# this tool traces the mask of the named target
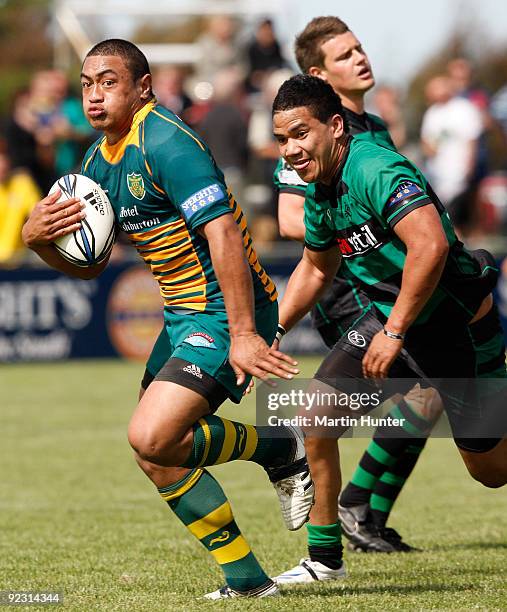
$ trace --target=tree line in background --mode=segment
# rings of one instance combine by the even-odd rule
[[[12,98],[19,89],[28,85],[31,76],[36,70],[49,67],[52,61],[52,43],[50,37],[50,25],[51,21],[50,10],[51,0],[0,0],[0,81],[2,85],[0,89],[0,115],[5,115],[10,109]]]

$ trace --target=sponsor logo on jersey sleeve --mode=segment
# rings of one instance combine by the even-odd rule
[[[194,332],[185,338],[184,342],[196,347],[201,347],[213,349],[217,349],[215,342],[214,338],[207,334],[203,332]]]
[[[222,188],[219,184],[213,184],[194,193],[181,204],[181,209],[186,220],[189,220],[193,215],[193,214],[206,207],[225,198],[225,194]]]
[[[127,182],[128,188],[130,192],[136,199],[141,200],[145,197],[145,187],[143,178],[141,174],[133,172],[127,174]]]
[[[412,196],[416,196],[422,194],[423,190],[416,184],[409,181],[405,181],[399,185],[391,196],[388,201],[387,207],[389,208],[397,203],[406,199]]]

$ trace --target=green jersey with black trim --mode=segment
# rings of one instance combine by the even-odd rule
[[[419,169],[401,154],[373,143],[350,138],[332,185],[312,184],[307,187],[305,205],[306,247],[313,250],[326,250],[336,245],[343,256],[341,272],[345,278],[355,279],[366,294],[384,316],[388,317],[399,293],[406,256],[406,247],[393,230],[397,223],[419,207],[432,205],[437,208],[450,248],[443,274],[435,291],[417,318],[415,324],[423,323],[434,316],[454,314],[468,321],[475,313],[485,295],[479,264],[457,239],[448,215]]]
[[[343,112],[344,116],[348,123],[349,129],[349,133],[356,139],[375,143],[379,145],[395,151],[397,150],[391,138],[385,122],[379,117],[373,114],[369,113],[358,114],[344,107]],[[282,158],[280,158],[275,169],[273,176],[273,183],[280,193],[294,193],[300,195],[305,195],[307,184],[299,176],[295,170]]]
[[[358,114],[344,107],[344,116],[348,123],[349,129],[349,133],[356,139],[375,143],[394,151],[397,150],[388,130],[387,125],[379,116],[369,113]]]
[[[244,245],[252,276],[256,307],[277,299],[275,286],[258,261],[243,213],[227,187],[222,172],[217,166],[210,151],[197,135],[172,112],[151,101],[136,113],[129,132],[116,145],[108,145],[105,138],[98,140],[88,151],[83,161],[82,172],[101,185],[110,199],[118,225],[127,235],[158,281],[165,308],[170,310],[223,311],[225,307],[222,293],[213,269],[208,242],[196,231],[204,224],[225,214],[232,214],[242,232]]]
[[[346,330],[351,319],[360,314],[369,304],[367,296],[359,290],[356,283],[350,279],[344,279],[339,272],[334,278],[332,284],[325,292],[321,299],[312,311],[312,320],[315,327],[320,328],[332,322]],[[396,152],[396,148],[389,134],[386,123],[378,116],[368,113],[358,114],[344,107],[343,111],[349,127],[349,133],[356,139],[376,143]],[[273,182],[280,193],[287,193],[305,196],[307,185],[284,159],[280,158],[273,176]]]

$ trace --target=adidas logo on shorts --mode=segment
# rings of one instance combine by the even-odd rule
[[[203,375],[199,367],[194,364],[188,364],[190,365],[184,367],[182,370],[202,380],[203,376]]]

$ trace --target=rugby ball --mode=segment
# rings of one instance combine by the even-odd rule
[[[62,194],[58,201],[63,201],[73,198],[79,198],[83,203],[86,216],[81,222],[81,229],[54,240],[54,246],[63,258],[75,265],[83,267],[90,266],[101,262],[109,255],[115,240],[115,223],[114,212],[107,196],[100,186],[88,177],[78,174],[68,174],[57,180],[50,190],[50,194],[60,188]]]

